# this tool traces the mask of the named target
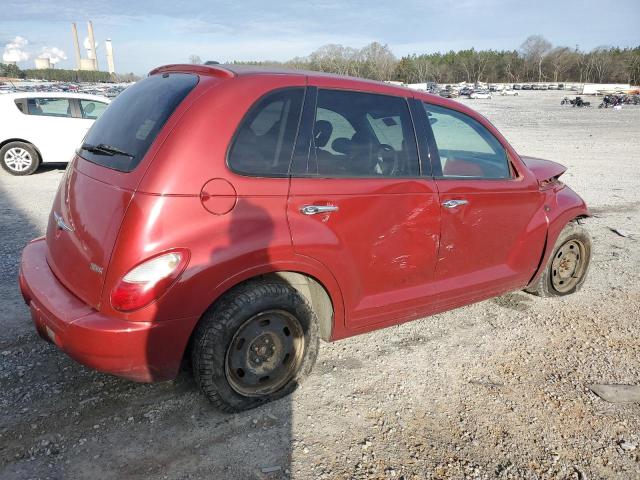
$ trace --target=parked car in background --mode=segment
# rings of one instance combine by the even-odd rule
[[[590,214],[583,200],[559,179],[566,169],[558,163],[519,155],[489,121],[462,103],[387,84],[327,74],[237,66],[170,65],[158,68],[119,95],[90,130],[61,181],[50,215],[45,238],[34,239],[23,251],[18,281],[38,333],[84,365],[141,382],[175,378],[184,359],[191,360],[196,382],[213,403],[227,412],[251,408],[291,393],[313,368],[321,339],[332,341],[431,315],[523,288],[544,297],[568,295],[578,290],[585,281],[591,254],[591,237],[579,221]]]
[[[512,85],[513,90],[520,90],[522,89],[522,85],[520,84],[513,84],[513,87]]]
[[[75,93],[51,92],[17,92],[0,96],[0,163],[3,169],[13,175],[30,175],[43,163],[52,162],[67,162],[72,159],[83,138],[91,126],[107,107],[110,100],[100,96]]]
[[[473,88],[469,87],[463,87],[459,92],[460,96],[466,96],[468,97],[474,91]]]
[[[502,96],[518,96],[518,91],[516,90],[510,90],[504,89],[499,92],[499,94]]]
[[[456,98],[460,96],[459,92],[457,90],[451,89],[443,89],[438,92],[438,93],[441,97],[448,98]]]
[[[534,87],[530,84],[523,84],[521,89],[524,90],[532,90],[533,88]]]
[[[492,94],[488,91],[484,90],[478,90],[480,91],[475,91],[469,95],[470,100],[471,99],[490,99],[492,98]]]

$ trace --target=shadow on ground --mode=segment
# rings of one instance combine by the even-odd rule
[[[35,224],[12,199],[16,196],[0,183],[0,225],[4,238],[0,245],[0,260],[3,273],[0,283],[0,322],[3,327],[0,333],[0,479],[42,478],[214,478],[271,479],[288,477],[291,459],[291,405],[289,397],[246,413],[229,415],[217,412],[197,389],[189,371],[183,371],[177,380],[155,384],[139,384],[88,370],[36,335],[17,285],[20,252],[28,241],[43,234],[45,225]]]

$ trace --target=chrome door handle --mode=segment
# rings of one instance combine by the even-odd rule
[[[457,199],[459,200],[448,200],[442,203],[442,206],[448,209],[451,209],[456,208],[459,206],[468,204],[468,200]]]
[[[326,213],[340,210],[338,206],[330,205],[305,205],[300,208],[300,212],[305,215],[313,215],[321,213]]]

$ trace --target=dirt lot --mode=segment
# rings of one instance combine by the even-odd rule
[[[520,291],[458,310],[332,344],[323,344],[315,372],[294,396],[247,413],[232,415],[217,413],[198,392],[187,372],[176,381],[146,386],[89,371],[37,337],[15,283],[20,250],[26,241],[43,233],[52,198],[64,168],[49,168],[27,179],[0,174],[0,269],[0,479],[48,478],[261,479],[494,478],[567,478],[579,480],[599,478],[640,478],[640,404],[606,403],[585,387],[593,383],[640,384],[640,107],[624,107],[622,111],[560,107],[561,92],[524,92],[518,97],[497,97],[491,100],[463,100],[488,116],[521,153],[560,161],[570,168],[563,180],[583,195],[597,216],[588,222],[596,247],[589,279],[580,293],[562,300],[540,299]],[[609,227],[625,229],[631,236],[619,237]]]

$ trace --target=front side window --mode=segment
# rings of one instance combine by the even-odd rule
[[[467,177],[492,179],[511,178],[511,173],[507,153],[502,145],[487,129],[474,119],[458,111],[425,103],[424,105],[439,154],[442,177]]]
[[[79,101],[82,118],[86,119],[90,119],[94,120],[100,117],[108,105],[106,103],[90,100],[79,99]]]
[[[407,103],[404,98],[385,95],[348,91],[319,89],[318,93],[310,156],[303,169],[296,168],[296,172],[304,176],[345,177],[411,177],[419,174],[419,165],[414,130]]]
[[[237,173],[254,176],[276,176],[287,175],[295,141],[304,94],[304,87],[278,90],[267,95],[258,101],[249,111],[243,120],[237,132],[229,152],[228,161],[230,168]]]
[[[72,117],[69,99],[63,98],[27,98],[27,110],[29,115],[60,117]]]

